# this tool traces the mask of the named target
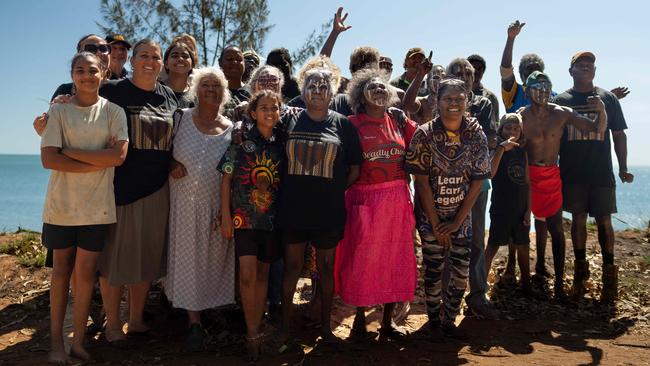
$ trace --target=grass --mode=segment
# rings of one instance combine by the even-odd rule
[[[27,267],[43,267],[45,263],[46,253],[46,249],[41,243],[40,234],[37,232],[20,228],[14,232],[10,234],[13,238],[0,245],[0,254],[4,254],[13,255],[17,257],[20,264]]]
[[[646,269],[650,268],[650,255],[646,255],[642,257],[639,263],[641,271],[645,271]]]

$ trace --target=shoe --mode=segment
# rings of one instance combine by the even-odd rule
[[[429,329],[429,340],[435,343],[440,343],[445,342],[445,336],[441,328],[441,323],[438,321],[434,321],[436,322],[429,321],[428,325]]]
[[[554,299],[559,302],[565,304],[569,302],[569,298],[566,293],[564,289],[563,283],[559,282],[561,283],[556,282],[554,286]]]
[[[536,265],[534,277],[539,278],[548,279],[546,278],[551,278],[551,274],[548,271],[545,266],[543,267],[537,267]]]
[[[603,286],[601,291],[600,302],[606,304],[611,304],[615,302],[618,297],[618,266],[614,265],[603,265],[602,272],[602,280]]]
[[[383,326],[379,329],[379,339],[383,341],[388,340],[400,341],[405,339],[408,334],[405,330],[395,324],[391,324],[388,328]]]
[[[486,301],[470,307],[468,303],[469,312],[473,314],[476,318],[481,319],[494,320],[498,319],[498,312],[491,303]]]
[[[195,352],[200,351],[203,347],[204,343],[205,333],[201,325],[197,323],[190,324],[190,327],[185,342],[186,349],[191,352]]]
[[[467,340],[468,338],[467,334],[463,331],[458,328],[455,324],[451,323],[445,323],[440,326],[443,336],[457,340]]]
[[[589,263],[584,260],[574,260],[574,275],[573,286],[571,292],[572,297],[577,300],[583,297],[587,291],[586,287],[586,283],[590,276],[589,267]]]

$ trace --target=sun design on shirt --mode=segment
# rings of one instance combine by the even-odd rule
[[[251,185],[255,187],[251,191],[249,201],[255,208],[256,212],[261,213],[267,212],[273,203],[273,195],[269,188],[276,186],[279,182],[279,173],[278,171],[279,161],[275,162],[264,152],[260,155],[256,155],[254,160],[249,160],[247,164],[243,167],[241,175],[241,183],[245,185]]]

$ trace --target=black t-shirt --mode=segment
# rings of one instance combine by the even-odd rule
[[[472,94],[472,98],[467,111],[473,117],[478,121],[488,139],[496,134],[496,123],[492,107],[492,104],[488,98],[480,95]]]
[[[627,127],[619,101],[614,94],[601,88],[595,87],[596,94],[601,98],[605,105],[607,116],[607,129],[604,134],[590,133],[584,133],[572,126],[567,126],[562,137],[560,152],[560,162],[561,178],[564,183],[577,184],[591,184],[611,187],[615,186],[611,154],[610,131],[619,131],[627,129]],[[595,93],[583,93],[570,89],[565,92],[556,96],[555,103],[564,106],[569,106],[582,115],[595,120],[596,114],[595,110],[587,105],[587,98]]]
[[[344,198],[349,166],[362,164],[362,156],[357,131],[348,119],[338,113],[331,111],[325,121],[315,122],[309,116],[305,110],[296,115],[286,114],[284,123],[287,129],[286,155],[287,159],[283,173],[278,223],[282,229],[343,229],[346,223]]]
[[[344,116],[349,116],[354,115],[350,105],[348,95],[345,93],[339,93],[330,101],[329,109],[339,113]],[[292,107],[302,108],[306,108],[305,102],[302,98],[302,95],[300,95],[289,101],[288,105]]]
[[[123,164],[115,169],[114,190],[117,205],[125,205],[136,201],[158,191],[167,181],[172,146],[173,112],[179,107],[174,91],[158,82],[153,92],[138,88],[128,78],[117,81],[108,81],[100,89],[100,95],[112,102],[124,108],[127,118],[129,138],[128,154]]]
[[[524,214],[528,204],[529,187],[527,183],[525,174],[526,170],[525,150],[521,148],[515,148],[509,151],[504,152],[496,173],[492,180],[492,188],[490,214],[506,214],[520,217]]]
[[[73,95],[74,93],[74,84],[72,83],[64,83],[59,86],[55,91],[52,97],[51,96],[51,101],[53,101],[57,96],[62,95]]]

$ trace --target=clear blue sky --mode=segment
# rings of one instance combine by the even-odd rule
[[[650,165],[650,124],[647,120],[650,113],[650,73],[648,69],[650,58],[650,26],[647,16],[650,6],[644,1],[604,1],[582,2],[549,0],[544,2],[503,1],[491,2],[471,0],[462,2],[444,1],[392,1],[380,0],[330,1],[270,0],[270,23],[275,24],[267,39],[263,53],[275,47],[284,46],[291,50],[301,45],[307,34],[331,17],[340,4],[350,13],[347,22],[353,28],[341,35],[332,58],[346,72],[350,53],[356,46],[371,45],[392,58],[395,65],[394,75],[402,72],[401,62],[408,47],[418,46],[434,51],[434,62],[446,65],[452,58],[477,53],[482,55],[488,62],[484,83],[488,88],[499,93],[498,69],[508,24],[517,18],[527,23],[516,42],[513,59],[515,66],[523,53],[535,52],[542,56],[557,91],[564,91],[572,85],[567,69],[571,55],[579,50],[592,50],[597,56],[596,84],[608,89],[621,85],[629,86],[632,92],[622,103],[628,126],[629,165]],[[0,89],[0,132],[0,153],[37,154],[39,150],[39,139],[33,132],[31,124],[36,115],[47,110],[47,102],[58,85],[69,80],[68,64],[80,35],[99,31],[94,21],[100,21],[99,1],[83,0],[24,0],[3,2],[0,15],[3,55],[0,59],[0,68],[4,87]],[[534,4],[539,5],[539,10],[532,10]]]

